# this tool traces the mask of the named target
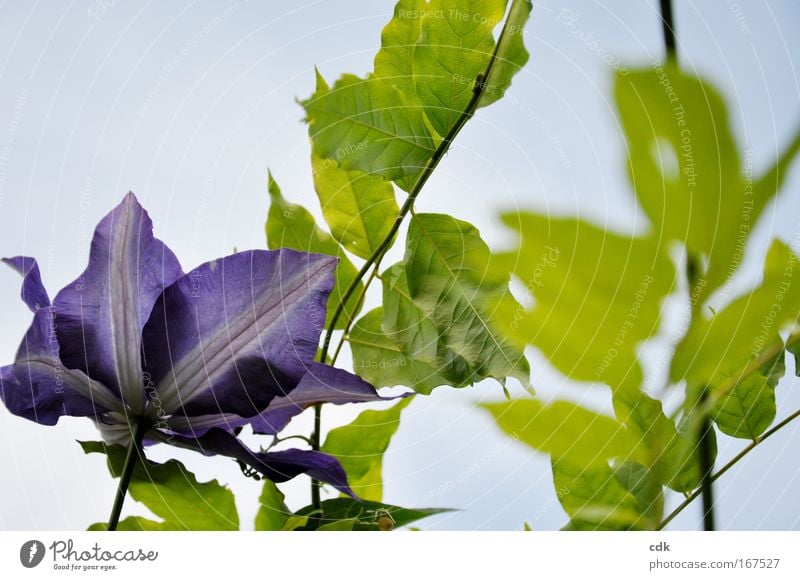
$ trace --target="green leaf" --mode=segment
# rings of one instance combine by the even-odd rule
[[[383,329],[401,348],[402,352],[417,360],[428,363],[453,386],[465,386],[489,377],[502,381],[511,375],[529,386],[529,368],[522,351],[513,346],[494,328],[492,316],[499,304],[513,300],[508,291],[508,277],[490,268],[491,253],[474,226],[446,215],[436,214],[417,214],[411,219],[404,262],[384,274],[384,314]]]
[[[733,301],[709,319],[696,318],[688,332],[676,349],[670,373],[672,382],[684,380],[695,390],[707,387],[714,402],[717,423],[723,432],[737,437],[754,438],[761,434],[771,423],[775,415],[774,385],[777,378],[783,374],[783,354],[785,346],[779,332],[785,328],[797,325],[800,308],[800,285],[795,274],[799,269],[796,256],[783,242],[775,241],[767,254],[763,279],[759,287]]]
[[[278,531],[283,530],[289,518],[293,515],[284,502],[285,496],[272,481],[264,480],[264,485],[259,500],[260,506],[255,519],[255,531]]]
[[[288,203],[282,194],[278,185],[270,173],[269,178],[269,191],[271,200],[266,227],[267,242],[270,249],[289,248],[297,250],[334,256],[339,259],[335,274],[335,284],[329,298],[325,325],[329,325],[333,313],[351,282],[356,278],[357,271],[346,255],[341,246],[327,233],[318,228],[312,215],[302,206]],[[346,316],[339,317],[336,329],[344,328],[347,319],[352,319],[358,314],[359,298],[363,284],[359,283],[358,287],[348,300],[345,310]]]
[[[643,375],[636,355],[640,343],[654,335],[659,327],[661,303],[674,287],[675,271],[669,258],[652,238],[627,237],[608,232],[582,221],[569,218],[551,218],[529,213],[510,213],[502,216],[503,221],[521,235],[517,249],[496,256],[495,263],[500,273],[512,272],[527,288],[536,302],[531,309],[524,309],[515,303],[503,303],[493,317],[501,333],[521,348],[529,344],[537,347],[554,367],[571,379],[583,381],[602,381],[614,388],[639,388]]]
[[[680,429],[664,414],[661,402],[637,390],[615,391],[613,398],[614,407],[617,418],[625,427],[628,433],[637,440],[638,449],[636,455],[637,461],[651,471],[655,480],[677,491],[688,492],[697,488],[700,484],[702,471],[698,461],[696,450],[697,434],[688,428]]]
[[[797,137],[779,164],[762,178],[753,178],[751,168],[744,166],[730,127],[725,103],[715,88],[708,83],[669,64],[653,69],[627,71],[616,78],[615,95],[628,145],[630,175],[638,200],[655,226],[656,235],[665,245],[675,240],[685,245],[689,253],[706,261],[707,265],[692,288],[693,303],[699,305],[737,269],[741,262],[746,241],[768,202],[775,196],[781,186],[780,170],[786,168],[800,146]]]
[[[585,465],[563,458],[559,459],[553,458],[552,463],[555,488],[559,490],[558,497],[562,506],[570,517],[570,521],[566,528],[572,530],[641,530],[654,529],[660,519],[660,510],[664,508],[660,487],[655,492],[656,487],[647,482],[647,473],[635,467],[621,467],[617,469],[601,464]]]
[[[509,435],[539,451],[551,454],[555,458],[566,458],[572,463],[586,466],[596,464],[606,465],[610,458],[632,459],[637,451],[637,442],[617,420],[588,410],[571,402],[560,401],[544,404],[537,400],[521,399],[508,402],[481,405],[493,415],[498,426]]]
[[[785,355],[782,350],[774,359],[761,366],[758,370],[735,382],[733,386],[715,407],[714,420],[721,431],[729,436],[754,440],[770,427],[775,419],[777,412],[775,396],[775,388],[785,371]]]
[[[382,468],[383,456],[399,426],[401,412],[410,403],[410,399],[406,399],[385,410],[368,410],[363,412],[350,424],[330,430],[321,450],[338,458],[348,476],[348,481],[355,494],[364,500],[380,501],[382,497]]]
[[[406,385],[421,393],[430,393],[434,387],[447,384],[448,380],[439,374],[432,364],[415,358],[402,350],[400,346],[382,331],[381,322],[384,318],[384,308],[378,308],[370,311],[355,323],[348,338],[353,356],[353,366],[356,373],[376,387]]]
[[[309,518],[309,525],[304,529],[315,529],[314,521],[319,522],[315,525],[323,526],[344,520],[353,523],[352,529],[356,531],[375,531],[386,530],[405,526],[429,516],[447,512],[453,510],[440,508],[411,509],[370,501],[359,502],[350,498],[337,498],[323,501],[321,505],[322,513],[316,518]],[[296,513],[302,516],[309,516],[315,512],[313,506],[307,506]]]
[[[506,90],[510,87],[513,76],[526,64],[530,56],[524,45],[524,28],[528,20],[533,7],[531,0],[513,0],[506,23],[506,33],[500,40],[495,63],[489,77],[484,81],[486,85],[479,106],[487,106],[502,98]]]
[[[312,156],[312,164],[315,188],[318,195],[324,216],[334,238],[346,249],[365,260],[372,255],[387,236],[399,213],[392,184],[379,176],[366,174],[360,171],[348,171],[340,167],[336,161]]]
[[[485,71],[495,47],[493,30],[504,17],[506,0],[430,0],[426,7],[428,16],[422,19],[420,41],[414,54],[413,68],[416,93],[425,107],[425,112],[438,135],[445,135],[463,113],[472,97],[476,78]]]
[[[157,516],[163,519],[162,529],[191,530],[239,530],[239,520],[232,492],[215,480],[202,483],[177,460],[170,460],[162,464],[146,460],[136,462],[129,488],[130,497],[143,504]],[[106,445],[100,442],[80,442],[85,453],[103,453],[107,455],[109,469],[113,477],[120,477],[127,449],[119,445]],[[134,520],[144,526],[152,526],[153,522]]]
[[[428,9],[427,0],[400,0],[395,7],[392,20],[383,29],[381,37],[381,48],[375,57],[374,66],[374,74],[376,78],[382,78],[406,95],[411,96],[415,95],[414,78],[414,59],[422,29],[422,21],[423,15]]]
[[[318,75],[317,92],[301,104],[305,109],[314,151],[320,158],[335,159],[345,170],[358,170],[371,175],[377,175],[395,181],[418,174],[436,149],[435,140],[429,129],[420,105],[384,80],[376,78],[362,79],[346,73],[330,89]]]
[[[315,531],[354,531],[355,526],[360,522],[357,518],[352,518],[348,519],[339,520],[321,525]]]
[[[120,521],[117,526],[117,531],[182,531],[186,529],[180,526],[176,527],[167,522],[158,522],[145,518],[137,516],[131,516]],[[90,526],[86,531],[107,531],[107,523],[96,523]]]
[[[795,361],[795,376],[800,377],[800,333],[794,333],[787,339],[786,346],[786,350],[794,357]]]

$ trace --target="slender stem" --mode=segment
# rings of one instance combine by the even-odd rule
[[[355,320],[354,316],[349,318],[343,332],[342,337],[333,353],[330,364],[334,366],[343,346],[349,336],[350,331]],[[359,311],[366,297],[367,291],[370,285],[377,275],[380,265],[380,260],[378,260],[374,266],[371,273],[365,282],[364,287],[357,301],[355,311]]]
[[[333,314],[326,330],[319,358],[323,362],[327,360],[334,329],[345,308],[348,301],[357,289],[361,281],[373,266],[378,264],[391,245],[405,218],[412,209],[417,198],[430,177],[446,154],[455,138],[475,113],[487,87],[487,80],[491,78],[491,74],[497,59],[498,51],[509,31],[509,22],[506,20],[499,38],[483,73],[476,78],[471,98],[466,107],[427,161],[386,236],[360,269],[343,294]],[[321,414],[321,405],[315,405],[314,431],[311,436],[312,448],[318,451],[320,446]],[[312,504],[315,510],[320,509],[319,481],[312,479]]]
[[[676,61],[676,37],[672,6],[671,0],[660,0],[660,5],[663,31],[666,50],[668,60]]]
[[[310,439],[310,443],[313,450],[318,451],[320,448],[321,419],[322,404],[318,404],[314,406],[314,427]],[[321,497],[320,493],[321,489],[321,482],[315,478],[311,478],[311,500],[313,508],[315,512],[321,510]]]
[[[702,477],[701,482],[701,492],[703,507],[703,522],[705,531],[714,531],[715,527],[714,518],[714,508],[713,485],[712,477],[713,473],[713,422],[709,414],[704,414],[701,419],[698,445],[699,457],[699,463],[701,470]],[[703,401],[707,398],[707,391],[704,390],[700,400]]]
[[[139,420],[131,430],[132,438],[126,454],[114,502],[109,519],[107,529],[109,531],[115,531],[119,522],[122,509],[137,460],[142,456],[142,441],[146,432],[149,428],[149,423],[144,420]]]
[[[767,439],[799,417],[800,417],[800,409],[798,409],[744,448],[718,471],[708,479],[713,482],[721,477],[747,455]],[[656,529],[660,530],[664,529],[667,525],[701,494],[701,488],[694,491],[674,510],[662,521]]]

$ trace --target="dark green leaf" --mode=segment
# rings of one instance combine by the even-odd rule
[[[117,526],[117,531],[183,531],[186,529],[180,526],[174,527],[168,522],[158,522],[137,516],[131,516],[120,521]],[[89,527],[87,531],[107,531],[107,523],[96,523]]]
[[[415,509],[405,508],[369,501],[358,502],[350,498],[338,498],[324,501],[321,505],[322,513],[316,520],[322,526],[343,520],[350,521],[354,520],[352,529],[356,531],[375,531],[391,529],[408,525],[429,516],[447,512],[452,510],[437,508]],[[308,516],[314,513],[314,506],[307,506],[299,511],[297,515]],[[306,530],[314,527],[313,518],[310,518]]]

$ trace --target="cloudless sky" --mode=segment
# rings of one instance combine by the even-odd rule
[[[267,211],[266,174],[269,166],[288,198],[320,214],[311,183],[308,138],[296,100],[313,92],[315,64],[331,82],[342,72],[367,73],[393,7],[392,1],[178,2],[7,0],[0,3],[0,254],[37,256],[51,296],[85,268],[93,226],[132,189],[153,218],[157,235],[174,249],[186,269],[236,249],[265,248],[263,227]],[[532,56],[504,100],[480,112],[461,135],[420,199],[419,210],[448,212],[476,224],[489,244],[500,248],[512,240],[496,219],[499,212],[517,207],[562,215],[577,215],[620,232],[648,226],[626,180],[624,143],[610,93],[613,66],[642,66],[664,57],[657,2],[548,0],[536,5],[525,39]],[[536,529],[557,529],[567,519],[555,500],[548,459],[503,436],[475,404],[503,398],[501,387],[488,381],[466,391],[442,388],[411,403],[385,460],[385,501],[401,505],[455,507],[458,511],[420,522],[427,529],[520,529],[526,520]],[[800,124],[800,83],[796,63],[800,50],[800,4],[791,0],[715,1],[674,0],[682,65],[712,81],[724,93],[740,149],[751,151],[756,172],[769,164]],[[101,456],[84,456],[75,440],[98,439],[94,426],[86,419],[62,419],[57,427],[41,427],[0,409],[0,529],[81,529],[108,516],[115,488]],[[763,446],[718,482],[719,527],[730,529],[784,529],[800,527],[799,428],[793,424]],[[793,168],[782,197],[767,209],[748,251],[744,274],[756,272],[771,237],[793,238],[800,218],[800,168]],[[180,457],[202,479],[217,478],[234,488],[245,528],[251,527],[260,485],[243,477],[234,462],[155,447],[154,458]],[[31,316],[19,299],[19,277],[11,269],[0,270],[0,363],[10,363]],[[601,389],[569,383],[532,350],[533,382],[542,397],[565,396],[608,409]],[[800,406],[799,386],[791,367],[778,389],[779,418]],[[308,480],[302,477],[284,486],[292,508],[308,503]],[[359,408],[325,410],[327,427],[346,423]],[[675,530],[698,527],[697,506],[674,522]],[[738,452],[744,441],[723,444],[721,462]],[[311,422],[302,416],[292,428],[308,433]],[[130,501],[128,512],[147,513]]]

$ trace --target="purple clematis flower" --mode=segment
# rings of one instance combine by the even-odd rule
[[[51,303],[34,259],[21,256],[3,260],[23,275],[21,298],[35,314],[13,364],[0,368],[0,396],[13,414],[50,426],[64,415],[93,418],[107,443],[129,443],[134,425],[145,424],[145,444],[163,442],[208,453],[233,457],[277,483],[305,473],[352,495],[343,469],[335,458],[316,451],[293,449],[271,452],[251,451],[234,435],[247,424],[258,434],[277,435],[293,417],[315,403],[341,403],[382,400],[373,387],[355,375],[314,361],[337,262],[333,257],[284,249],[244,251],[208,262],[185,274],[171,249],[153,236],[151,219],[131,192],[96,228],[87,269],[73,282],[60,291]]]

